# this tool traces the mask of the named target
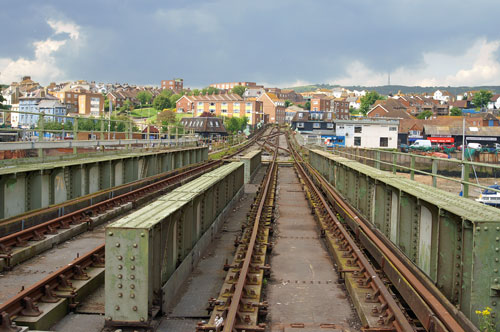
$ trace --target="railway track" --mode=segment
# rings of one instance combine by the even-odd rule
[[[76,307],[81,299],[88,294],[87,288],[80,292],[71,285],[84,280],[86,285],[95,282],[102,284],[104,280],[104,244],[88,252],[81,257],[29,287],[0,305],[0,331],[18,331],[10,327],[14,318],[19,321],[31,317],[40,317],[44,311],[39,309],[37,304],[48,303],[66,303],[66,309],[61,311],[65,314]],[[18,264],[24,259],[29,259],[24,256],[14,261],[15,249],[19,249],[29,243],[32,244],[37,241],[42,241],[46,236],[79,224],[88,224],[87,230],[92,228],[92,217],[96,216],[119,206],[140,200],[151,199],[185,182],[222,165],[225,159],[231,158],[249,148],[262,135],[262,131],[230,155],[223,156],[223,160],[214,160],[192,167],[166,178],[121,195],[112,198],[48,221],[22,231],[0,238],[0,258],[4,258],[9,268],[14,264]],[[86,271],[93,268],[100,268],[99,273],[90,274]]]
[[[259,323],[259,318],[266,313],[267,303],[260,302],[264,276],[268,275],[269,267],[266,263],[266,255],[269,249],[269,240],[272,230],[271,225],[272,221],[278,170],[277,155],[278,148],[276,147],[264,178],[251,209],[242,235],[236,244],[238,245],[235,256],[231,264],[226,264],[225,268],[228,272],[226,276],[225,281],[218,298],[209,302],[212,313],[210,319],[206,324],[201,323],[197,325],[196,331],[213,331],[220,325],[219,318],[224,321],[223,331],[227,332],[236,331],[265,331],[265,324]],[[277,134],[272,136],[279,138],[279,129]]]
[[[294,155],[296,166],[307,187],[311,200],[317,211],[325,237],[330,239],[345,253],[343,256],[350,267],[343,273],[352,273],[358,280],[371,288],[369,295],[365,297],[365,302],[377,304],[373,308],[373,313],[379,316],[380,322],[386,324],[390,323],[395,331],[414,331],[418,328],[423,328],[427,331],[474,332],[479,331],[467,318],[441,295],[434,293],[422,280],[422,276],[415,271],[416,267],[411,267],[387,243],[378,236],[356,211],[350,207],[327,181],[316,170],[306,163],[290,143],[290,149]],[[378,260],[392,267],[394,274],[391,279],[393,288],[397,290],[415,316],[418,324],[412,326],[405,322],[414,320],[401,310],[401,305],[393,301],[393,297],[388,286],[381,282],[381,278],[372,266],[373,263],[367,260],[363,252],[357,244],[363,234],[370,242],[365,241],[364,244],[367,249],[372,246],[371,254],[375,256],[378,254],[384,257]],[[344,225],[354,225],[355,235],[348,231]],[[339,221],[341,217],[344,222]]]
[[[270,327],[265,325],[269,304],[264,300],[263,287],[271,272],[267,256],[272,247],[271,238],[273,232],[274,210],[278,180],[278,152],[290,154],[294,160],[293,164],[320,230],[320,234],[332,256],[340,278],[345,284],[360,316],[364,331],[390,331],[475,332],[479,331],[469,320],[441,296],[429,287],[407,262],[371,228],[355,210],[351,208],[325,179],[305,161],[287,136],[288,148],[280,147],[279,139],[283,132],[273,130],[262,137],[256,137],[233,155],[239,153],[254,143],[266,148],[272,155],[266,174],[250,210],[242,234],[235,243],[237,247],[233,261],[225,263],[226,276],[218,297],[209,301],[210,318],[196,326],[196,331],[215,331],[219,318],[223,321],[223,331],[265,331]],[[104,281],[104,244],[87,253],[18,294],[0,306],[0,331],[17,331],[11,327],[12,318],[40,316],[44,314],[38,305],[56,303],[65,307],[64,313],[74,309],[86,295],[94,279],[96,283]],[[216,168],[220,161],[214,161],[194,168],[189,171],[211,165]],[[386,266],[390,266],[394,274],[388,274]],[[50,229],[45,233],[40,233],[34,236],[44,237]],[[23,241],[33,241],[32,237]]]

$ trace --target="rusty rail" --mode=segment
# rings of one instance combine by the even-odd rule
[[[218,299],[211,299],[210,306],[213,311],[208,324],[199,323],[196,331],[213,331],[217,329],[215,319],[218,314],[224,321],[223,331],[265,331],[265,324],[258,324],[258,318],[267,312],[267,303],[260,302],[263,277],[269,273],[269,266],[265,264],[265,259],[268,248],[268,238],[272,232],[270,225],[272,219],[276,185],[277,181],[277,148],[275,148],[272,162],[271,162],[257,194],[248,217],[246,226],[240,239],[235,242],[237,246],[235,257],[231,266],[226,262],[225,269],[229,270]]]
[[[269,167],[265,182],[262,190],[263,196],[259,203],[250,239],[242,266],[239,275],[234,292],[231,298],[231,303],[226,318],[223,331],[226,332],[231,332],[236,328],[237,320],[237,315],[240,308],[242,298],[249,271],[249,267],[253,256],[263,210],[266,203],[273,178],[276,179],[276,173],[277,165],[276,161],[277,155],[277,148],[274,154],[272,163]]]
[[[85,280],[89,278],[84,271],[91,266],[100,267],[104,267],[105,244],[102,244],[89,252],[56,271],[30,287],[22,291],[6,302],[0,305],[0,331],[10,328],[12,319],[18,316],[38,316],[42,314],[36,303],[40,302],[49,303],[55,303],[65,298],[74,298],[76,294],[70,280],[74,279]]]

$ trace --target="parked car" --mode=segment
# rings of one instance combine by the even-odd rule
[[[475,149],[481,149],[482,147],[483,146],[479,143],[468,143],[467,146],[468,148]]]

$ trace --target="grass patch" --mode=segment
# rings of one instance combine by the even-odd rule
[[[145,108],[141,109],[135,109],[129,114],[133,117],[145,118],[149,118],[156,115],[158,112],[156,109],[152,108]]]

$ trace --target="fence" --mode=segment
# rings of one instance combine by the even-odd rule
[[[456,159],[448,159],[431,156],[408,153],[390,150],[365,148],[347,147],[338,147],[333,147],[332,153],[348,159],[354,160],[381,170],[389,171],[395,174],[400,173],[409,175],[410,179],[437,187],[439,182],[441,189],[459,193],[454,189],[459,189],[464,197],[469,198],[471,193],[470,187],[476,188],[480,193],[482,188],[495,192],[500,192],[499,190],[488,187],[490,185],[495,184],[500,177],[500,165],[482,163]],[[317,148],[327,149],[326,145],[321,142],[308,143],[306,138],[299,134],[294,135],[298,143],[302,145]],[[450,182],[456,185],[460,185],[460,188],[455,188]],[[480,184],[480,180],[487,183],[487,185]],[[417,177],[421,175],[424,177]]]

